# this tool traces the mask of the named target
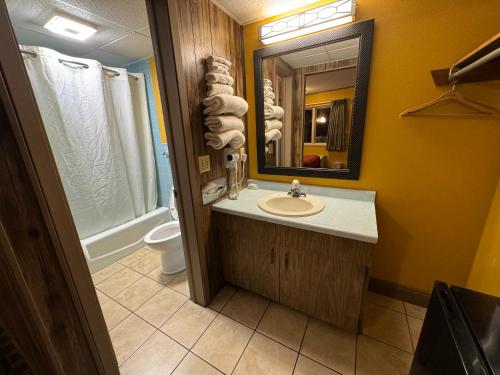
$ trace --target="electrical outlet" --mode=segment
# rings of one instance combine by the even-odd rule
[[[198,157],[199,169],[199,174],[207,172],[211,170],[210,165],[210,156],[208,155],[203,155]]]

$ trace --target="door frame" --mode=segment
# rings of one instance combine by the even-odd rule
[[[23,166],[30,176],[30,183],[43,214],[44,224],[49,231],[53,246],[54,258],[46,261],[57,262],[61,269],[64,280],[85,335],[92,358],[100,374],[119,374],[116,359],[69,207],[32,90],[4,0],[0,0],[0,70],[5,81],[0,104],[10,110],[9,123],[0,126],[9,126],[16,137],[16,146],[23,157]],[[161,100],[165,116],[165,123],[179,214],[189,285],[193,302],[206,306],[210,302],[208,273],[205,255],[206,246],[202,231],[202,218],[196,214],[195,204],[200,188],[196,183],[196,163],[192,150],[192,143],[183,121],[181,107],[187,101],[181,97],[175,66],[174,41],[171,31],[167,1],[161,0],[145,0],[146,4],[155,54]],[[7,253],[8,247],[3,245],[9,243],[10,256],[16,256],[16,233],[8,233],[2,230],[0,251]],[[21,286],[26,276],[19,272],[14,261],[0,263],[0,271],[6,275],[16,273],[16,282]],[[36,310],[36,302],[28,298],[11,300],[12,311],[27,309]],[[32,333],[31,337],[14,337],[17,342],[40,342],[40,337],[36,337],[36,329],[29,333],[25,330],[23,334]],[[44,340],[64,340],[60,337],[52,337],[45,331]],[[35,247],[31,257],[39,255]],[[55,369],[61,364],[53,363]],[[50,359],[57,361],[57,355]]]

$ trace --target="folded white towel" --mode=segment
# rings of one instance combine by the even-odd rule
[[[214,84],[218,83],[227,85],[231,86],[234,84],[234,80],[231,76],[226,74],[208,72],[205,76],[208,85],[209,84]]]
[[[265,120],[265,131],[269,131],[273,129],[276,129],[281,130],[283,125],[282,126],[282,122],[276,119]]]
[[[273,106],[272,104],[264,103],[264,115],[265,119],[270,119],[272,116],[273,110]]]
[[[264,103],[271,106],[274,106],[274,99],[270,98],[264,98]]]
[[[214,55],[212,55],[207,57],[207,63],[211,64],[211,63],[215,62],[226,65],[226,66],[231,67],[232,63],[228,60],[223,57]]]
[[[284,110],[282,107],[278,106],[272,106],[271,113],[271,114],[270,118],[274,118],[279,119],[283,117],[284,115]]]
[[[209,68],[209,72],[216,73],[224,74],[229,75],[229,71],[227,67],[219,66],[213,66]]]
[[[219,94],[223,94],[232,95],[234,94],[234,90],[231,86],[223,84],[210,84],[206,86],[208,87],[207,96],[213,96]]]
[[[239,118],[235,116],[229,116],[221,115],[219,116],[209,116],[205,118],[204,124],[209,128],[211,132],[220,133],[229,130],[238,130],[244,133],[244,125],[243,121]]]
[[[266,144],[272,141],[275,141],[280,139],[281,137],[281,133],[280,131],[276,129],[272,129],[272,130],[266,132],[265,135],[265,142]]]
[[[272,81],[269,79],[263,79],[263,82],[265,86],[271,86],[272,88]]]
[[[207,65],[208,69],[210,69],[217,66],[217,67],[221,67],[229,70],[230,66],[226,65],[226,64],[215,61],[209,61],[207,58]]]
[[[222,133],[218,133],[206,132],[204,136],[207,140],[206,144],[218,150],[221,149],[227,145],[234,149],[238,149],[245,144],[245,137],[243,133],[237,130],[230,130]]]
[[[238,96],[234,96],[225,94],[220,94],[205,98],[202,102],[207,108],[202,112],[206,115],[210,115],[210,116],[222,114],[232,114],[238,117],[243,116],[248,110],[248,105],[246,101]]]

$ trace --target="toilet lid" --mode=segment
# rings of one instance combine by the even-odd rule
[[[169,208],[171,216],[173,220],[178,220],[179,218],[177,209],[176,205],[176,201],[174,193],[174,189],[172,188],[170,192],[169,204]]]

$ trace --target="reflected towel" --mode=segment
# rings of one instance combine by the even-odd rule
[[[264,103],[264,113],[265,119],[269,119],[274,118],[279,119],[283,117],[284,115],[284,110],[282,107]]]
[[[244,125],[243,121],[239,118],[235,116],[226,116],[220,115],[222,116],[210,116],[205,118],[205,125],[209,128],[211,132],[219,133],[230,130],[238,130],[242,132],[244,131]]]
[[[274,106],[274,100],[270,98],[265,98],[264,101],[265,104],[272,106]]]
[[[223,94],[232,95],[234,94],[234,90],[231,86],[223,84],[210,84],[206,86],[208,87],[207,95],[208,97],[213,96],[219,94]]]
[[[223,66],[212,66],[210,67],[209,68],[209,72],[216,73],[224,74],[229,75],[229,71],[227,67]]]
[[[283,125],[282,126],[282,122],[276,119],[265,120],[265,130],[268,131],[274,129],[281,130]]]
[[[265,79],[263,80],[264,86],[271,87],[272,87],[272,81],[269,79]]]
[[[267,131],[265,134],[265,142],[266,144],[272,141],[275,141],[280,139],[281,137],[281,133],[280,131],[276,129],[274,129]]]
[[[233,149],[238,149],[245,144],[245,137],[243,133],[237,130],[231,130],[221,133],[217,133],[207,132],[203,135],[207,140],[206,144],[218,150],[228,145]]]
[[[227,85],[231,86],[234,84],[234,80],[231,76],[226,74],[208,72],[205,76],[207,82],[205,83],[210,84],[214,84],[218,83]]]
[[[216,63],[223,64],[229,67],[233,66],[232,65],[232,63],[228,60],[223,57],[214,55],[212,55],[207,57],[207,63],[209,64]]]
[[[275,94],[272,90],[266,89],[264,91],[264,97],[267,98],[275,99]]]
[[[203,99],[202,103],[207,107],[203,112],[206,115],[210,115],[210,116],[222,114],[232,114],[238,117],[243,116],[248,110],[248,106],[247,102],[243,99],[237,96],[233,96],[225,94],[219,94],[214,96]]]

